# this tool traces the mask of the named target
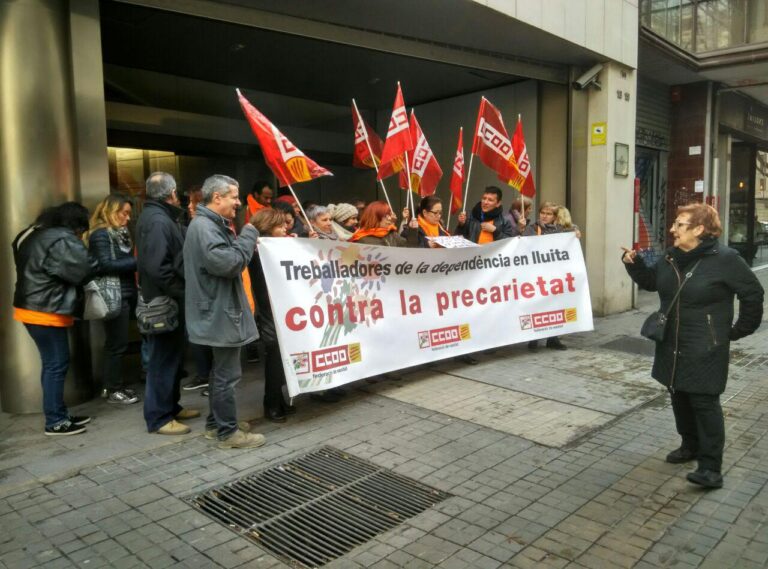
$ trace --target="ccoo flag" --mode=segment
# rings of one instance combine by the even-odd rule
[[[383,144],[382,140],[376,133],[364,120],[359,114],[354,104],[352,109],[354,132],[354,143],[353,166],[357,168],[374,168],[378,166],[381,180],[395,174],[402,166],[402,161],[396,161],[383,165],[381,163],[381,159]]]
[[[404,153],[413,149],[413,143],[410,134],[408,118],[404,103],[403,95],[399,82],[398,83],[397,91],[386,139],[383,149],[381,159],[381,163],[385,165],[394,162],[405,154]],[[383,179],[381,168],[377,179]]]
[[[519,115],[515,132],[512,141],[513,151],[516,158],[518,169],[520,174],[524,179],[518,190],[523,195],[529,197],[533,197],[536,193],[532,170],[523,134],[522,122]]]
[[[333,174],[310,159],[290,141],[259,111],[242,95],[238,88],[237,92],[240,104],[253,132],[257,138],[265,159],[268,165],[278,179],[281,186],[287,186],[295,183],[308,181],[319,177]]]
[[[464,161],[463,144],[463,129],[460,128],[457,148],[449,189],[450,187],[451,197],[450,214],[454,214],[461,210],[463,206]]]
[[[434,194],[438,183],[443,173],[426,139],[413,111],[411,113],[409,129],[414,148],[412,154],[409,155],[409,161],[412,191],[417,192],[422,198]],[[409,189],[405,171],[400,171],[400,185],[402,189]]]
[[[472,148],[472,153],[478,156],[485,165],[496,172],[500,180],[518,189],[522,185],[523,179],[519,171],[513,149],[512,142],[505,128],[501,114],[486,98],[482,96],[476,125]]]

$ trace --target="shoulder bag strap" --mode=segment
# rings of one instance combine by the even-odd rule
[[[690,271],[687,272],[684,279],[680,285],[668,308],[667,309],[664,314],[667,316],[678,299],[683,287],[686,283],[692,276],[701,261],[701,260],[697,261]]]

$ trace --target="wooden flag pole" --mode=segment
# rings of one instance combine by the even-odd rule
[[[466,205],[467,201],[469,184],[470,180],[474,153],[471,153],[470,157],[470,161],[467,174],[467,179],[466,183],[465,190],[463,205],[463,209],[462,213],[466,213]]]
[[[354,108],[358,118],[359,123],[362,127],[367,148],[368,148],[377,176],[377,180],[380,184],[390,209],[393,209],[383,181],[378,178],[379,172],[378,164],[372,150],[368,136],[368,133],[354,98],[352,100]]]
[[[299,207],[303,217],[306,222],[307,226],[307,230],[308,232],[312,231],[312,226],[310,221],[302,205],[290,184],[287,185],[289,189]]]

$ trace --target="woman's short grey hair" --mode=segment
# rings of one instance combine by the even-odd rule
[[[310,221],[314,221],[320,216],[328,213],[328,208],[324,206],[320,205],[314,205],[307,209],[306,214]]]
[[[176,188],[176,182],[172,175],[165,172],[158,171],[151,174],[146,181],[146,194],[148,198],[154,199],[160,201],[166,201],[171,195]]]
[[[225,175],[212,175],[204,181],[202,188],[202,200],[205,205],[211,202],[214,193],[224,196],[230,193],[230,186],[234,186],[235,189],[231,191],[237,191],[239,184],[235,179]]]

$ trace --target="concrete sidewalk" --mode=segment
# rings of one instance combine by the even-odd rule
[[[525,346],[512,346],[479,356],[480,366],[466,366],[447,361],[407,373],[401,381],[357,382],[341,404],[325,405],[298,400],[299,413],[280,427],[260,421],[261,368],[250,366],[238,391],[242,418],[254,418],[254,428],[266,434],[267,446],[251,451],[223,451],[202,437],[203,419],[191,420],[192,434],[174,439],[145,433],[140,407],[116,408],[95,400],[72,411],[96,416],[86,435],[52,440],[43,436],[41,416],[0,416],[0,567],[268,567],[287,567],[283,561],[207,517],[181,499],[193,493],[291,459],[327,444],[449,493],[451,497],[331,562],[327,567],[425,568],[496,567],[765,567],[768,562],[768,436],[768,357],[768,326],[764,323],[756,335],[734,344],[730,380],[723,398],[727,432],[723,490],[705,492],[685,481],[690,465],[669,465],[662,459],[679,442],[665,392],[650,377],[649,343],[636,337],[642,320],[655,306],[653,295],[643,295],[640,310],[596,320],[595,332],[562,337],[569,351],[529,353]],[[183,396],[186,407],[207,403],[195,392]],[[766,285],[768,270],[757,274]]]

